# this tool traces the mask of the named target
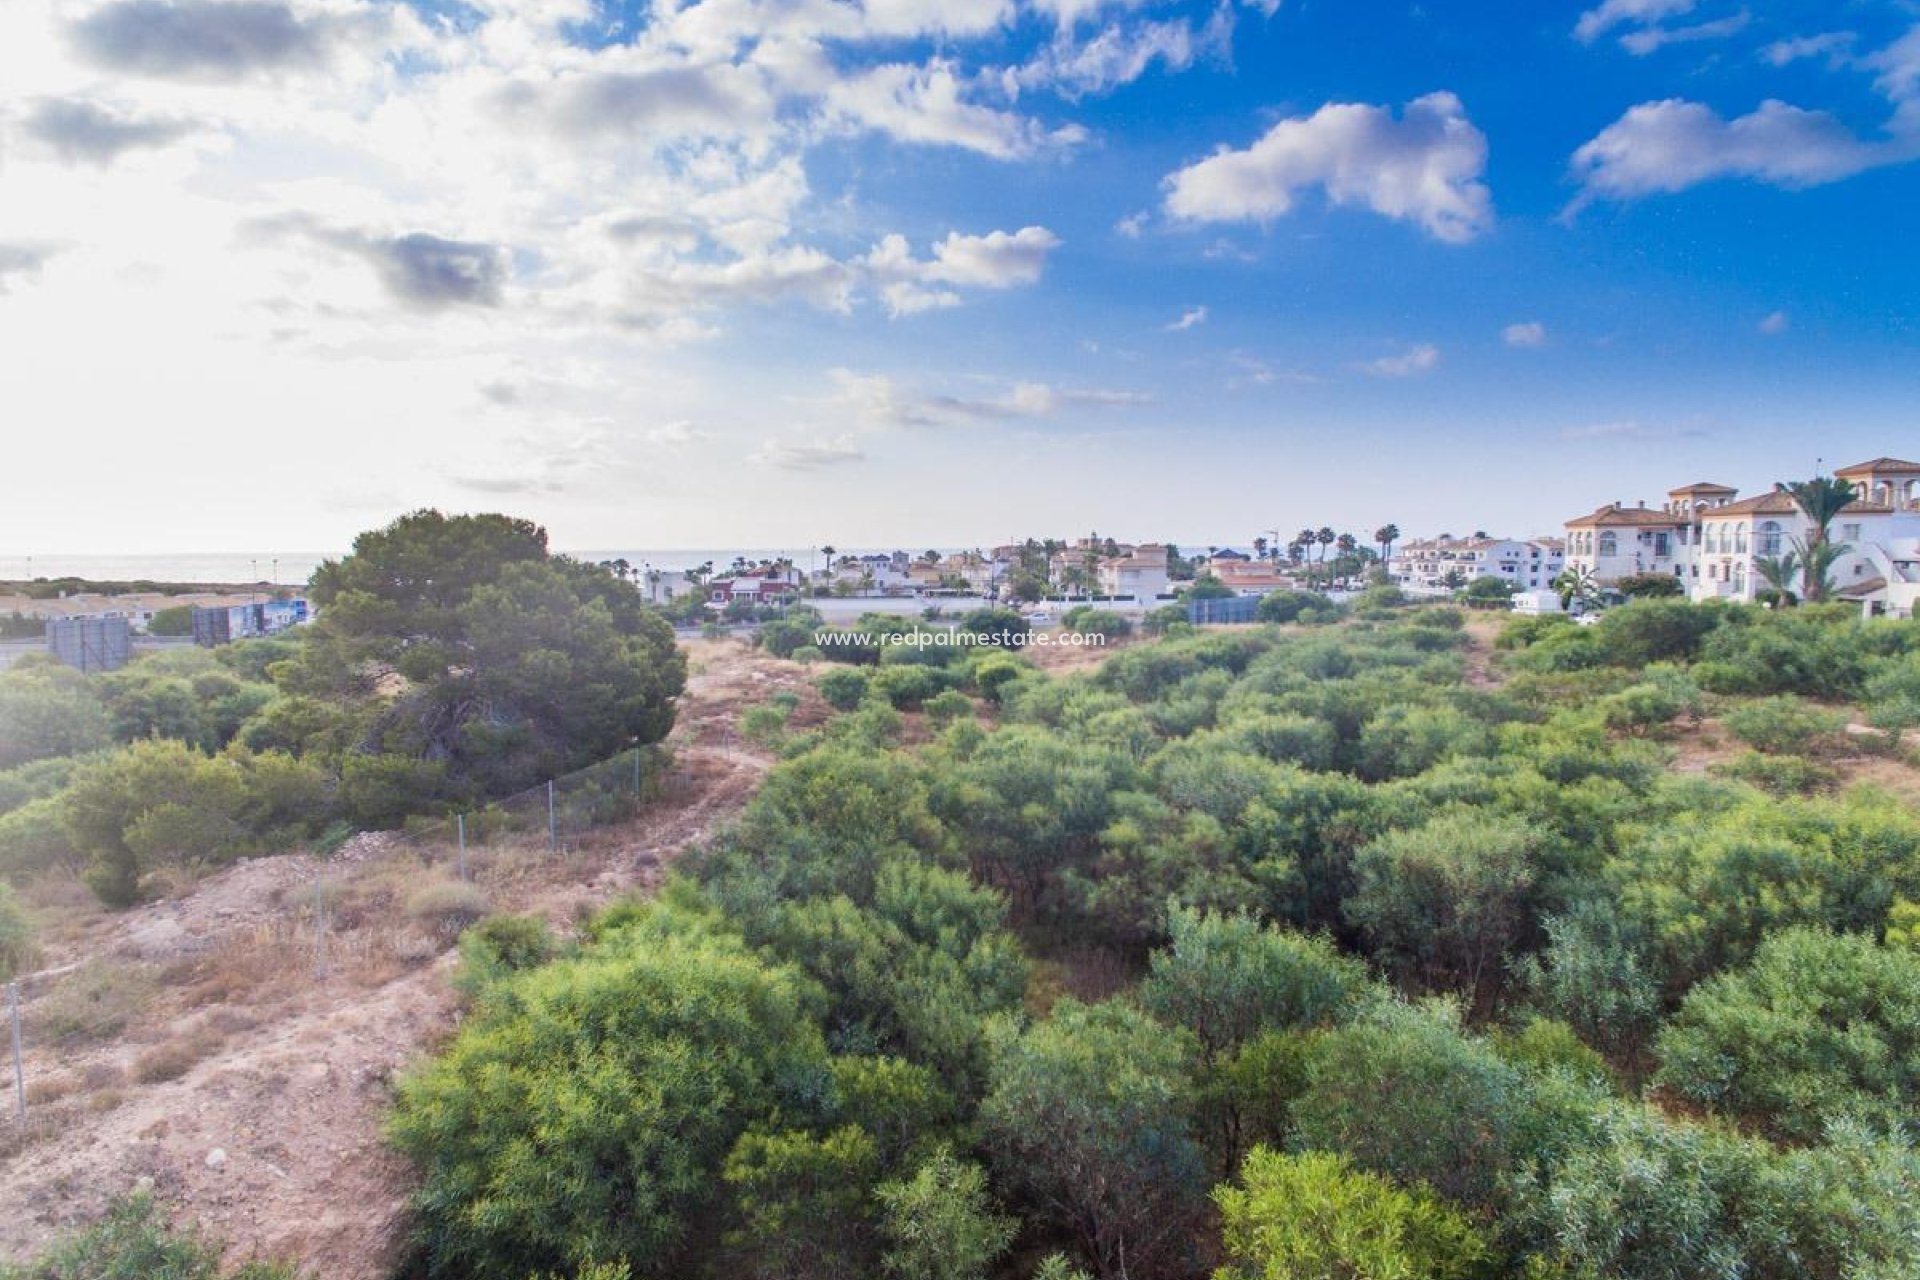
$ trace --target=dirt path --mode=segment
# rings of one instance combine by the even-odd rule
[[[450,879],[446,855],[369,834],[323,864],[303,854],[255,860],[203,880],[179,898],[116,914],[89,911],[54,932],[42,974],[23,989],[30,1124],[0,1127],[0,1260],[24,1260],[60,1229],[93,1219],[113,1197],[149,1186],[181,1222],[197,1223],[229,1245],[229,1262],[262,1256],[293,1260],[324,1280],[376,1280],[385,1275],[404,1233],[409,1171],[381,1140],[393,1076],[446,1035],[458,1019],[449,985],[452,934],[406,906],[421,884]],[[631,822],[594,832],[582,850],[562,858],[524,850],[476,850],[473,879],[495,909],[540,913],[564,930],[586,909],[653,886],[678,853],[706,838],[744,807],[772,760],[732,734],[739,712],[784,688],[802,696],[793,721],[800,726],[824,715],[804,670],[723,641],[691,645],[694,667],[674,735],[676,771],[665,796]],[[325,955],[316,952],[313,908],[315,876],[325,876]]]

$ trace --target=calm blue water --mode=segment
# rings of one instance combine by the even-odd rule
[[[145,580],[239,584],[270,581],[289,585],[304,584],[323,559],[343,555],[345,550],[326,552],[248,552],[197,554],[82,555],[36,554],[30,558],[0,551],[0,580],[69,576],[112,581]],[[709,560],[722,571],[739,555],[749,560],[788,558],[804,570],[825,562],[813,548],[694,549],[560,550],[577,558],[593,562],[623,558],[633,565],[669,571],[699,565]],[[836,554],[864,554],[895,549],[836,547]],[[913,548],[908,553],[916,555],[928,548]]]

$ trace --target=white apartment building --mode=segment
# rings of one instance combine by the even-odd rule
[[[1132,549],[1131,553],[1120,558],[1100,562],[1097,569],[1098,589],[1102,595],[1131,597],[1138,601],[1150,603],[1170,590],[1168,567],[1168,548],[1163,544],[1144,544]]]
[[[1528,540],[1444,537],[1403,542],[1387,565],[1392,580],[1414,591],[1438,593],[1469,584],[1480,577],[1494,577],[1510,583],[1520,590],[1547,589],[1565,566],[1565,545],[1560,539],[1546,538]]]
[[[1672,491],[1664,508],[1613,504],[1567,522],[1567,566],[1588,571],[1602,585],[1640,573],[1669,573],[1680,579],[1691,598],[1751,601],[1768,586],[1758,562],[1784,556],[1806,540],[1811,525],[1789,494],[1780,488],[1743,500],[1728,486],[1700,483]],[[1850,484],[1860,496],[1831,523],[1830,538],[1849,548],[1835,563],[1830,574],[1837,598],[1858,603],[1866,613],[1910,617],[1920,597],[1920,463],[1881,458],[1835,470],[1835,477]]]
[[[1830,540],[1847,548],[1833,564],[1830,576],[1836,598],[1859,603],[1866,612],[1911,616],[1920,588],[1920,465],[1888,457],[1836,470],[1835,477],[1850,484],[1861,496],[1842,510],[1829,527]],[[1752,498],[1726,503],[1703,513],[1698,552],[1698,573],[1690,583],[1693,599],[1723,598],[1749,602],[1769,586],[1759,562],[1784,557],[1806,543],[1812,525],[1787,491],[1777,489]]]

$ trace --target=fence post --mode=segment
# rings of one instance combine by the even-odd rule
[[[555,784],[553,780],[549,780],[547,787],[547,795],[549,815],[549,840],[550,852],[557,852],[557,820],[555,804]]]
[[[15,1080],[18,1118],[23,1124],[26,1119],[26,1100],[24,1088],[24,1081],[18,981],[8,983],[11,1032],[11,1043]]]
[[[467,881],[468,875],[467,850],[464,823],[464,813],[456,815],[458,842],[458,872],[460,880]]]
[[[314,955],[314,970],[316,978],[324,978],[326,973],[324,908],[323,891],[324,882],[322,877],[316,876],[314,896],[314,926],[315,932]]]

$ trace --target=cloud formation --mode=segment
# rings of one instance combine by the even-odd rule
[[[317,66],[341,33],[341,23],[328,17],[305,17],[278,0],[116,0],[98,8],[71,25],[70,36],[77,47],[88,59],[105,68],[137,75],[190,80],[233,81],[258,73]]]
[[[1189,308],[1183,311],[1180,317],[1164,327],[1167,332],[1182,332],[1204,324],[1208,318],[1208,308],[1203,305]]]
[[[164,146],[194,132],[196,126],[183,121],[123,114],[86,99],[44,98],[34,104],[23,121],[24,134],[50,148],[63,162],[108,165],[127,151]]]
[[[1575,38],[1584,43],[1590,43],[1607,33],[1621,26],[1644,28],[1660,22],[1667,18],[1686,14],[1694,9],[1696,0],[1605,0],[1602,4],[1581,14],[1574,29]]]
[[[1547,338],[1546,327],[1539,321],[1513,323],[1504,327],[1501,334],[1503,342],[1510,347],[1525,348],[1538,348],[1545,345]]]
[[[1190,222],[1270,221],[1291,212],[1302,190],[1320,189],[1333,206],[1360,206],[1392,219],[1414,222],[1439,241],[1463,244],[1490,229],[1493,219],[1491,194],[1483,179],[1487,156],[1487,140],[1467,117],[1461,101],[1442,91],[1412,101],[1397,120],[1390,108],[1360,104],[1327,104],[1310,116],[1282,120],[1246,150],[1224,149],[1171,175],[1165,181],[1165,208],[1172,217]]]
[[[370,264],[389,296],[413,311],[432,312],[461,306],[494,307],[501,305],[510,271],[509,252],[501,245],[451,239],[426,232],[383,234],[358,228],[333,226],[309,215],[298,213],[257,220],[249,228],[255,237],[270,242],[297,235]]]
[[[1748,178],[1787,188],[1804,188],[1840,180],[1878,165],[1912,157],[1915,148],[1909,143],[1866,143],[1828,112],[1805,110],[1777,100],[1766,100],[1752,113],[1729,120],[1702,104],[1675,98],[1636,106],[1574,153],[1571,170],[1583,189],[1574,209],[1597,198],[1629,200],[1655,193],[1672,193],[1718,178]]]
[[[1438,367],[1442,355],[1436,345],[1422,342],[1411,347],[1403,353],[1379,358],[1365,363],[1359,366],[1362,371],[1376,377],[1395,378],[1404,378],[1426,373]]]
[[[53,256],[54,251],[46,246],[0,241],[0,295],[6,294],[16,282],[36,277],[45,263]]]
[[[763,442],[749,455],[749,461],[759,465],[788,470],[815,470],[864,460],[866,455],[851,435],[841,435],[815,439],[770,439]]]

